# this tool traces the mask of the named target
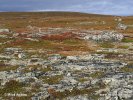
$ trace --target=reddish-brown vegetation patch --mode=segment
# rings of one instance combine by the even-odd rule
[[[27,40],[23,39],[19,39],[15,40],[8,45],[13,46],[24,45],[24,42]]]
[[[49,40],[55,40],[62,41],[68,39],[74,39],[75,38],[76,40],[77,36],[78,35],[76,35],[71,32],[68,32],[60,34],[55,34],[42,36],[42,39]]]

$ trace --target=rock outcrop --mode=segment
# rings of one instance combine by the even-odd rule
[[[113,42],[120,41],[125,37],[120,33],[112,31],[104,31],[99,34],[93,34],[95,35],[91,34],[90,34],[84,37],[84,39],[89,40],[93,40],[98,42],[102,41],[100,42],[105,41],[109,41]]]

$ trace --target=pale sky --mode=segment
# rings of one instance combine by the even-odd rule
[[[133,0],[0,0],[0,11],[32,11],[65,11],[82,12],[91,13],[102,14],[119,15],[133,15]]]

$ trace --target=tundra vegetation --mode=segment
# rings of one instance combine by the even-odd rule
[[[126,17],[117,16],[101,15],[80,13],[70,12],[27,12],[17,12],[7,13],[2,12],[4,13],[0,13],[0,100],[78,100],[114,100],[115,97],[118,100],[132,100],[133,98],[133,55],[133,16],[124,16]]]

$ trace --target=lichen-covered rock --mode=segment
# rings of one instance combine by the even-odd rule
[[[7,32],[8,34],[9,30],[10,29],[0,29],[0,33],[3,32]]]
[[[127,28],[128,27],[124,24],[119,23],[117,26],[117,29],[122,30],[126,30]]]
[[[84,37],[84,39],[89,40],[93,40],[98,42],[99,40],[99,42],[102,41],[109,41],[113,42],[118,41],[120,41],[125,37],[120,33],[112,31],[104,31],[99,34],[95,34],[95,35],[90,34]]]

